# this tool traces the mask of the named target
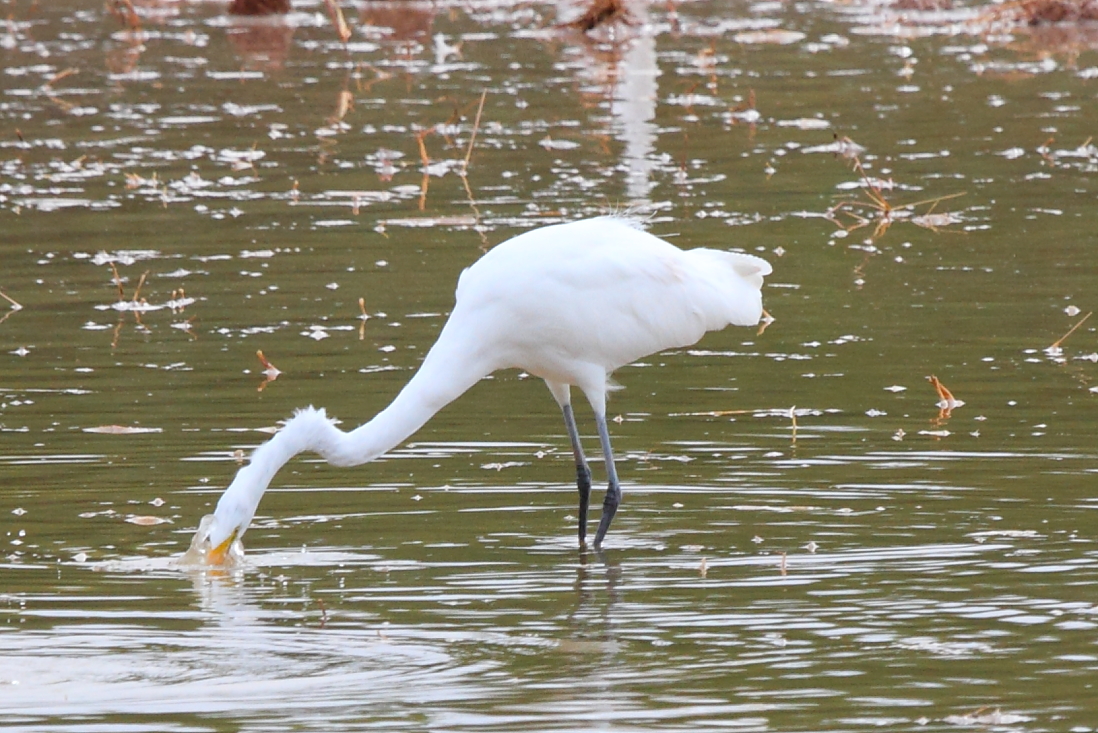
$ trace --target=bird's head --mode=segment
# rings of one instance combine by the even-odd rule
[[[189,564],[216,566],[226,566],[235,564],[243,555],[243,546],[239,541],[252,517],[238,516],[231,512],[225,511],[219,506],[216,512],[203,517],[192,540],[190,548],[184,556],[184,563]]]
[[[190,548],[183,558],[185,564],[221,566],[237,564],[243,557],[243,547],[240,540],[247,530],[270,478],[277,466],[253,459],[252,463],[241,469],[220,498],[213,514],[203,517],[195,534]],[[266,472],[260,470],[264,466],[268,468]]]
[[[207,537],[206,563],[212,565],[222,565],[230,563],[235,555],[232,551],[234,543],[242,533],[240,526],[231,522],[220,521],[215,513],[210,532]]]

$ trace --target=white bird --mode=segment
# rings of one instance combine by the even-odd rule
[[[258,447],[198,529],[191,551],[206,562],[220,564],[249,526],[263,493],[279,468],[300,452],[313,450],[335,466],[353,466],[373,460],[405,441],[441,409],[483,378],[499,369],[518,368],[543,379],[561,408],[574,455],[579,493],[578,532],[580,546],[585,545],[591,474],[581,446],[571,404],[570,388],[575,385],[585,394],[593,410],[605,463],[608,486],[594,543],[601,546],[622,497],[605,416],[608,379],[616,369],[655,352],[694,344],[708,331],[757,324],[762,316],[761,285],[772,269],[766,261],[751,255],[701,248],[684,251],[648,233],[632,220],[610,216],[538,228],[499,244],[460,275],[455,305],[437,340],[414,376],[389,405],[368,422],[347,433],[337,428],[322,409],[300,409],[272,439]]]

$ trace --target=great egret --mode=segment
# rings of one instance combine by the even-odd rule
[[[695,344],[707,331],[758,324],[762,314],[761,285],[771,266],[756,256],[702,248],[684,251],[648,233],[632,220],[608,216],[540,228],[521,234],[493,248],[459,277],[453,311],[417,372],[386,409],[350,433],[337,428],[322,409],[306,408],[298,411],[272,439],[258,447],[219,500],[215,512],[203,519],[191,550],[208,563],[219,564],[248,527],[264,491],[279,468],[300,452],[313,450],[335,466],[351,466],[368,462],[403,442],[440,410],[484,377],[502,368],[518,368],[543,379],[561,408],[574,455],[579,493],[578,538],[585,545],[591,478],[571,407],[570,386],[580,388],[592,407],[606,467],[608,486],[594,544],[602,543],[622,498],[606,421],[607,379],[615,369],[658,351]]]

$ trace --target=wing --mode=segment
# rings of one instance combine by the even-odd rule
[[[682,250],[618,218],[604,217],[534,230],[499,245],[461,275],[453,318],[461,319],[482,347],[501,355],[500,367],[515,366],[545,377],[563,378],[569,364],[597,364],[608,372],[660,350],[694,344],[709,330],[757,323],[762,314],[760,287],[771,266],[755,256],[706,249]]]

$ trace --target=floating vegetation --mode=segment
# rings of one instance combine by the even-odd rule
[[[1015,0],[1005,3],[987,6],[982,9],[978,20],[992,22],[1008,21],[1014,23],[1035,26],[1046,24],[1070,24],[1098,21],[1098,0]]]
[[[0,323],[2,323],[15,313],[23,309],[23,305],[18,302],[9,296],[0,289],[0,296],[9,303],[9,310],[0,319]]]
[[[578,29],[586,33],[602,26],[621,24],[632,27],[638,23],[627,7],[625,0],[591,0],[584,11],[577,19],[563,23],[562,26]]]
[[[125,426],[120,425],[103,425],[83,428],[83,432],[108,435],[136,435],[158,433],[162,433],[164,429],[157,427]]]
[[[886,181],[868,176],[853,143],[847,137],[832,144],[827,151],[850,158],[853,169],[862,176],[860,190],[865,198],[850,198],[842,200],[827,211],[824,216],[846,233],[873,224],[872,238],[876,239],[884,234],[894,222],[906,220],[929,229],[937,229],[962,221],[960,214],[954,212],[934,213],[934,209],[943,201],[963,196],[963,192],[893,206],[883,191],[894,186],[891,180]],[[915,210],[921,206],[930,206],[922,215],[915,215]]]
[[[286,14],[291,11],[291,0],[232,0],[227,12],[234,15],[255,16]]]
[[[1062,345],[1064,341],[1082,326],[1091,316],[1094,312],[1088,312],[1061,337],[1044,350],[1049,357],[1060,357],[1063,353]]]
[[[1093,173],[1098,171],[1098,147],[1092,143],[1093,137],[1088,137],[1082,144],[1075,148],[1067,149],[1055,149],[1051,147],[1055,139],[1050,139],[1036,149],[1046,163],[1053,168],[1072,169],[1081,172]]]
[[[952,409],[965,405],[964,402],[955,398],[950,390],[934,375],[929,375],[926,378],[936,390],[939,398],[937,405],[944,413],[943,417],[947,417]]]
[[[167,523],[172,523],[171,519],[150,515],[133,515],[126,517],[125,522],[141,526],[154,526]]]
[[[264,369],[262,373],[264,376],[264,381],[258,386],[257,391],[263,391],[268,385],[276,380],[282,373],[279,369],[272,364],[264,355],[262,350],[257,350],[256,355]]]

